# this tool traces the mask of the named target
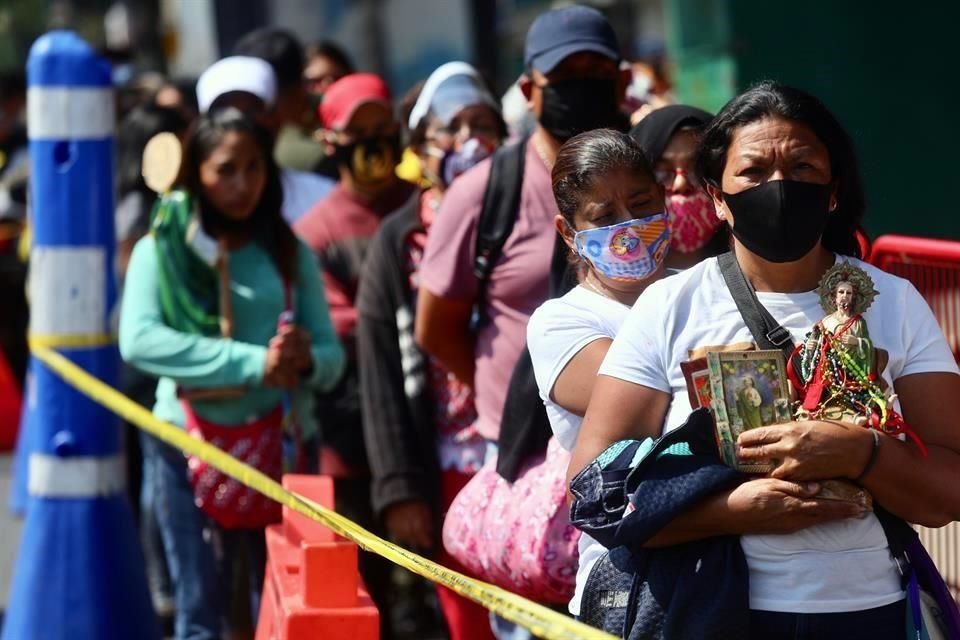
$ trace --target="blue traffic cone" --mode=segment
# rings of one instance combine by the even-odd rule
[[[125,467],[121,453],[121,433],[118,419],[34,360],[19,462],[27,464],[28,498],[24,528],[1,640],[19,640],[37,638],[91,640],[161,637],[152,609],[132,513],[125,491]],[[28,62],[28,129],[30,145],[33,244],[30,261],[31,341],[54,348],[78,365],[109,384],[117,384],[119,363],[111,322],[117,296],[114,275],[114,235],[113,160],[114,102],[109,65],[75,34],[56,30],[39,38],[32,47]]]

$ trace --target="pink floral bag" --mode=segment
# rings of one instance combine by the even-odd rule
[[[550,604],[566,604],[573,595],[578,564],[578,543],[580,532],[569,523],[565,476],[571,455],[551,437],[546,454],[524,464],[516,481],[511,485],[496,472],[496,459],[488,461],[456,497],[448,510],[443,527],[443,544],[447,551],[470,571],[481,578],[535,601]]]

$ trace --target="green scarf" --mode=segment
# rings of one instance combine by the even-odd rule
[[[186,191],[178,190],[159,197],[151,214],[151,229],[158,254],[158,275],[161,310],[165,323],[173,329],[187,333],[206,335],[221,335],[219,312],[219,283],[217,270],[208,264],[191,244],[190,239],[202,233],[195,203]]]

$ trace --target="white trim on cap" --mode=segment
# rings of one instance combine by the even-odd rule
[[[29,458],[28,481],[28,491],[31,496],[46,498],[91,498],[115,495],[124,493],[126,488],[125,467],[124,457],[120,455],[101,457],[86,456],[68,457],[59,457],[45,454],[33,453]]]
[[[408,128],[412,131],[418,126],[420,122],[429,112],[434,95],[441,84],[446,80],[454,76],[461,75],[480,79],[479,73],[473,66],[465,62],[455,61],[446,63],[437,68],[429,77],[423,87],[413,108],[410,113],[408,121]]]
[[[112,90],[108,88],[56,87],[30,87],[28,91],[27,104],[28,137],[33,140],[93,140],[110,138],[115,130],[114,98]]]

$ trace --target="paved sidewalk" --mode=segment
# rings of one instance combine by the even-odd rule
[[[2,616],[9,598],[15,556],[18,550],[22,526],[22,520],[11,515],[7,505],[10,490],[12,471],[12,454],[3,452],[0,456],[0,627],[2,627]]]

